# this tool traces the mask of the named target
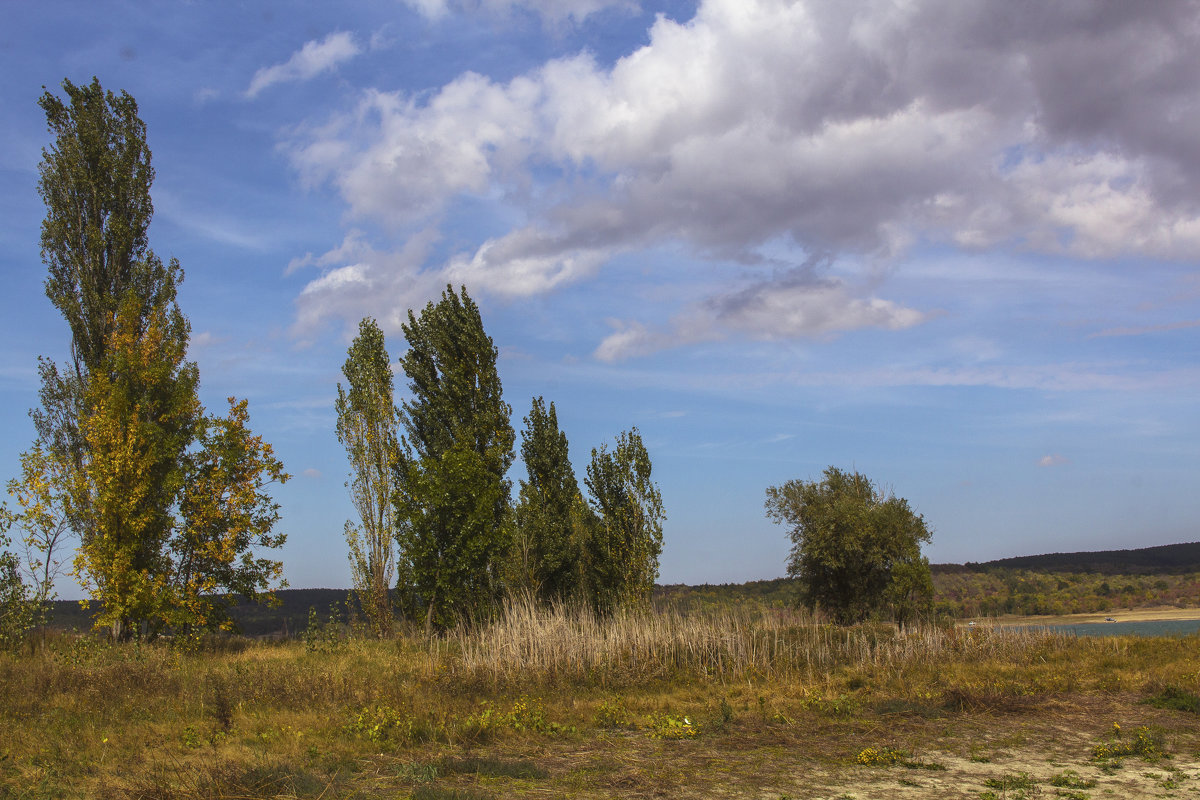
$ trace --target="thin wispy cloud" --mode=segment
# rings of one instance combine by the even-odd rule
[[[615,331],[601,342],[594,354],[599,360],[611,362],[685,345],[726,339],[738,336],[759,340],[831,336],[848,331],[869,328],[898,330],[919,324],[929,318],[930,314],[876,297],[836,279],[821,277],[811,263],[734,290],[716,295],[676,316],[666,328],[651,328],[636,322],[614,321]]]
[[[468,13],[484,13],[492,15],[506,15],[518,10],[534,12],[551,24],[560,24],[567,21],[577,25],[592,15],[608,9],[615,9],[631,12],[637,9],[639,4],[634,0],[402,0],[405,4],[428,19],[439,20],[448,16],[451,12]]]
[[[1110,328],[1088,335],[1089,339],[1113,337],[1138,336],[1149,334],[1186,330],[1200,327],[1200,320],[1190,320],[1170,323],[1143,326],[1121,327]]]
[[[306,43],[285,62],[260,69],[254,75],[245,93],[248,98],[253,98],[267,88],[282,83],[308,80],[324,72],[333,70],[336,66],[364,52],[349,32],[333,32],[320,41],[313,40]]]
[[[1061,466],[1069,463],[1069,459],[1059,454],[1048,454],[1039,459],[1037,463],[1039,467],[1047,468]]]

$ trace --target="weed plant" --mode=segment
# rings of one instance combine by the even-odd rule
[[[1146,726],[1141,726],[1136,729],[1131,737],[1123,737],[1119,724],[1114,724],[1113,731],[1109,741],[1093,745],[1092,756],[1093,761],[1112,761],[1131,756],[1139,757],[1148,762],[1155,762],[1169,757],[1164,748],[1164,738],[1161,732],[1153,730]]]

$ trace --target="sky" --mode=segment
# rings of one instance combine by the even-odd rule
[[[291,587],[347,587],[348,462],[335,436],[334,400],[347,347],[364,315],[380,321],[393,359],[406,349],[400,324],[452,283],[478,300],[518,431],[535,395],[554,403],[581,483],[591,450],[636,425],[649,451],[666,510],[660,582],[721,583],[782,576],[791,541],[764,513],[765,488],[819,477],[827,465],[860,471],[910,502],[934,534],[926,553],[933,562],[965,562],[1047,552],[1143,547],[1200,538],[1200,3],[810,0],[374,0],[225,2],[9,2],[0,32],[0,247],[0,480],[13,475],[34,434],[26,412],[37,403],[37,357],[68,358],[69,330],[44,295],[37,166],[50,139],[37,98],[66,79],[127,91],[138,100],[156,170],[151,247],[186,271],[179,302],[192,323],[191,357],[200,365],[202,402],[216,412],[230,395],[248,399],[253,429],[273,444],[293,479],[274,490],[288,542],[279,554]]]

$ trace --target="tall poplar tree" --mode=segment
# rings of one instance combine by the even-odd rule
[[[506,548],[504,523],[509,503],[510,482],[504,477],[513,460],[514,434],[496,366],[497,348],[484,330],[479,310],[463,286],[460,296],[448,285],[438,303],[429,302],[418,318],[410,309],[403,331],[410,348],[399,360],[407,377],[411,397],[402,403],[401,420],[405,432],[397,461],[395,501],[399,548],[412,566],[411,583],[399,587],[425,621],[426,629],[451,627],[456,621],[486,613],[499,588],[499,564]]]
[[[198,369],[186,358],[191,326],[176,303],[183,272],[176,259],[164,264],[149,247],[147,232],[154,210],[149,191],[155,175],[136,101],[126,93],[116,95],[94,80],[86,86],[63,81],[65,100],[47,91],[39,100],[54,140],[43,152],[38,188],[47,210],[40,237],[47,296],[64,317],[71,332],[70,361],[61,368],[49,359],[40,359],[41,407],[30,412],[38,435],[31,453],[40,453],[41,468],[22,477],[17,497],[37,498],[39,481],[53,480],[60,486],[66,520],[80,541],[73,572],[100,603],[96,624],[109,626],[116,640],[151,632],[166,624],[192,629],[228,624],[219,592],[237,592],[257,597],[280,572],[278,562],[251,557],[251,548],[279,546],[284,537],[270,534],[278,512],[263,489],[268,482],[288,479],[268,446],[248,431],[246,409],[232,400],[229,418],[206,417],[197,397]]]
[[[515,554],[523,583],[544,601],[565,598],[576,591],[580,553],[579,523],[582,497],[569,457],[567,436],[559,428],[554,403],[547,408],[543,397],[536,397],[524,422],[521,451],[528,478],[519,483],[519,497],[515,512],[516,533]]]
[[[85,456],[85,468],[75,472],[70,496],[76,507],[89,509],[91,527],[84,530],[74,564],[80,583],[102,604],[97,621],[110,627],[115,638],[127,638],[144,622],[162,617],[172,600],[172,562],[167,546],[175,527],[174,507],[177,496],[186,483],[184,456],[195,435],[202,411],[196,392],[198,379],[196,365],[186,362],[187,330],[181,315],[158,309],[143,318],[132,296],[122,305],[101,366],[87,373],[79,424]]]
[[[345,390],[339,382],[336,405],[338,438],[345,448],[351,465],[351,475],[347,485],[360,522],[346,521],[345,530],[355,589],[361,606],[379,638],[391,636],[393,616],[389,593],[396,566],[395,547],[396,530],[393,501],[393,470],[398,452],[398,419],[394,399],[393,377],[383,332],[373,318],[360,320],[359,333],[350,346],[343,370],[349,387]]]
[[[665,517],[660,491],[651,478],[652,464],[637,427],[620,434],[611,450],[605,445],[593,450],[585,479],[598,519],[587,541],[587,569],[589,588],[594,605],[602,612],[611,612],[620,606],[648,608],[654,583],[658,574],[658,559],[662,549],[662,522]]]
[[[143,317],[153,308],[170,309],[181,273],[176,262],[166,265],[149,250],[147,231],[154,211],[149,192],[154,176],[144,122],[139,118],[136,101],[126,93],[105,92],[96,79],[81,87],[64,80],[65,101],[48,91],[38,100],[55,141],[43,152],[38,189],[47,210],[41,232],[41,256],[47,267],[46,295],[65,318],[71,331],[71,360],[62,371],[51,360],[39,359],[42,381],[41,408],[31,412],[38,436],[48,454],[77,475],[86,471],[90,453],[80,430],[88,379],[92,372],[105,372],[111,365],[108,352],[114,336],[119,308],[128,297],[138,308],[137,317]],[[94,534],[96,519],[88,497],[78,495],[68,507],[72,526],[85,538]],[[187,331],[176,324],[174,333],[187,337]]]

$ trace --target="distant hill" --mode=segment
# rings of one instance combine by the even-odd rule
[[[1200,542],[1195,542],[1136,549],[1062,553],[1015,557],[978,563],[932,565],[935,572],[972,572],[996,569],[1017,569],[1044,572],[1097,573],[1110,575],[1159,573],[1176,574],[1200,572]]]
[[[935,576],[944,575],[946,581],[955,580],[950,576],[1017,570],[1039,573],[1091,573],[1099,575],[1181,575],[1200,572],[1200,542],[1136,549],[1087,552],[1059,553],[1009,558],[977,563],[932,565]],[[335,608],[343,621],[350,592],[344,589],[286,589],[275,592],[280,605],[273,607],[242,601],[231,612],[242,633],[250,636],[297,635],[307,627],[309,609],[313,608],[324,622]],[[698,608],[749,603],[771,607],[781,607],[795,603],[795,582],[788,577],[739,584],[659,585],[654,588],[654,603],[661,607]],[[56,628],[86,630],[91,627],[92,612],[83,610],[76,601],[54,601],[51,624]]]
[[[273,607],[244,600],[230,610],[242,633],[250,636],[293,635],[303,632],[307,626],[309,609],[315,609],[322,621],[326,621],[335,605],[341,619],[345,620],[345,606],[349,592],[344,589],[285,589],[275,592],[280,605]],[[83,610],[77,601],[54,601],[51,616],[51,625],[58,629],[84,631],[90,629],[93,610]]]

